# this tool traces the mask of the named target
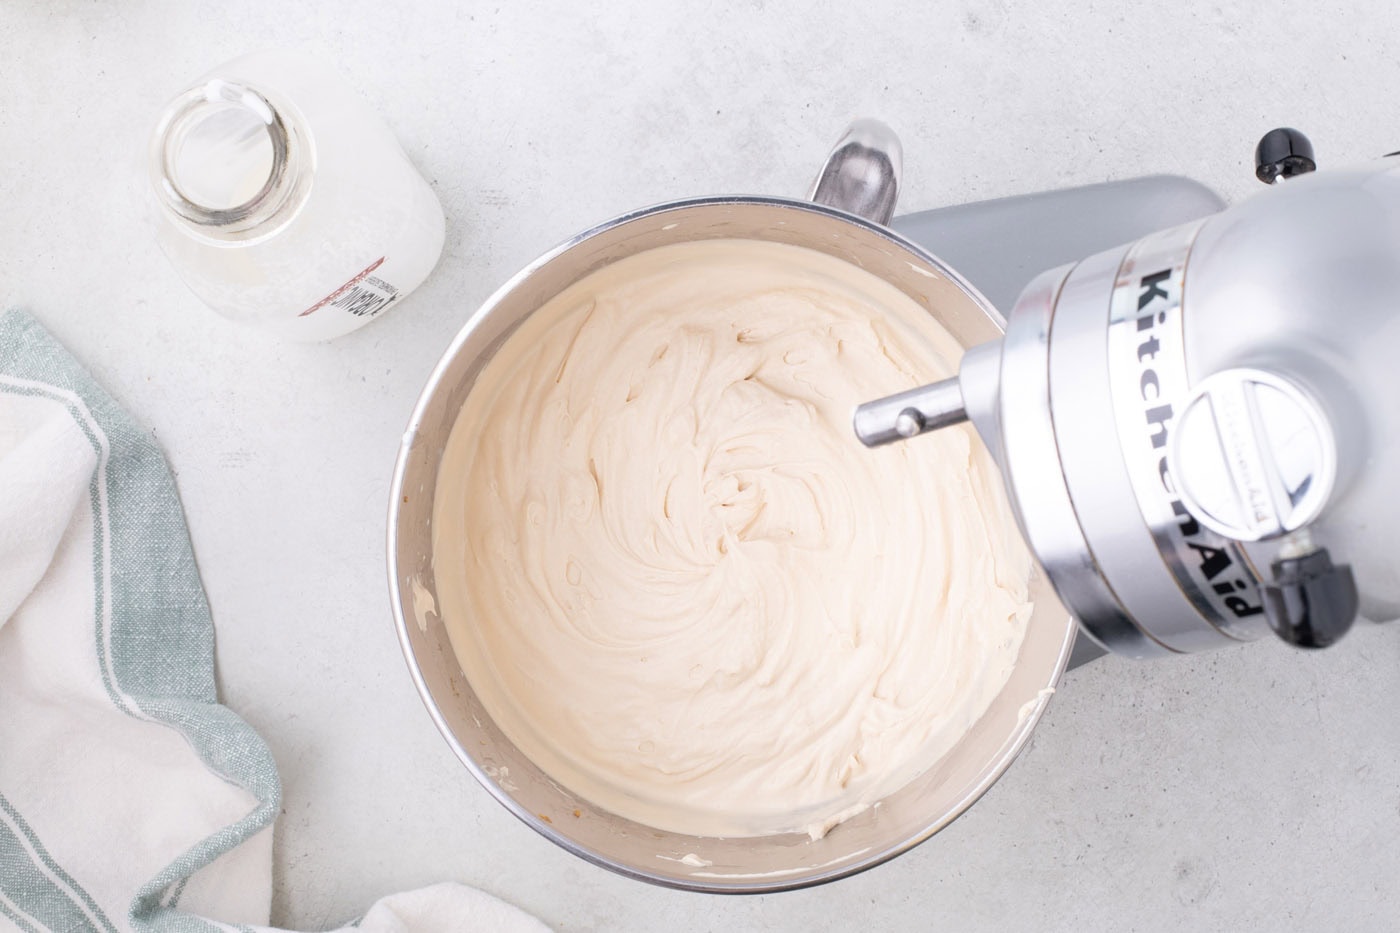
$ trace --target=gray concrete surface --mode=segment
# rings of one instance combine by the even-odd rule
[[[1282,123],[1306,129],[1323,164],[1360,160],[1399,148],[1400,17],[1388,3],[1117,4],[1100,2],[699,2],[369,4],[360,2],[209,4],[11,0],[0,6],[0,303],[31,308],[159,438],[175,468],[217,624],[222,695],[266,736],[282,766],[286,808],[276,838],[274,921],[306,929],[348,920],[381,894],[450,878],[481,886],[568,930],[1393,930],[1400,844],[1400,628],[1363,628],[1331,652],[1303,656],[1274,643],[1147,666],[1109,658],[1069,676],[1028,752],[970,814],[918,850],[865,875],[808,892],[732,900],[664,891],[619,878],[565,855],[507,816],[457,765],[414,696],[390,627],[380,553],[388,478],[403,422],[429,368],[468,312],[515,269],[567,234],[624,209],[681,195],[725,192],[802,193],[832,138],[853,114],[880,115],[905,137],[906,210],[1155,172],[1193,175],[1233,199],[1252,192],[1251,149],[1260,132]],[[156,108],[190,77],[249,48],[305,42],[333,56],[387,118],[449,212],[448,246],[436,275],[388,318],[331,346],[275,345],[206,313],[174,277],[143,227],[142,147]]]

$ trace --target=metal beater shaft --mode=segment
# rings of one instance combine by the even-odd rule
[[[858,439],[868,447],[874,447],[963,422],[968,418],[958,378],[954,377],[859,405],[854,413],[853,426]]]

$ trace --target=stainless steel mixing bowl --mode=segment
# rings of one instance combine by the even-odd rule
[[[619,217],[579,235],[541,257],[498,290],[465,324],[429,378],[405,432],[393,479],[388,531],[388,568],[398,634],[414,681],[434,721],[461,761],[496,799],[532,828],[580,857],[626,875],[673,887],[715,892],[766,892],[818,884],[871,867],[911,848],[954,820],[1005,771],[1027,740],[1067,662],[1077,628],[1041,574],[1031,582],[1035,607],[1017,663],[1005,687],[963,740],[940,763],[815,842],[802,833],[748,838],[697,837],[665,832],[618,817],[563,788],[526,758],[492,722],[461,670],[438,615],[431,535],[434,494],[443,447],[478,371],[514,328],[557,293],[602,266],[645,250],[675,242],[727,237],[762,239],[812,248],[856,265],[890,282],[927,308],[964,347],[999,337],[1004,320],[972,287],[933,256],[884,226],[893,212],[899,168],[899,142],[883,124],[859,120],[836,148],[819,176],[811,201],[758,197],[718,197],[672,202]]]

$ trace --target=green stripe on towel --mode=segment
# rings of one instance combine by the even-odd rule
[[[5,897],[4,893],[0,890],[0,913],[9,919],[18,927],[26,933],[43,933],[35,923],[25,916],[20,914]]]
[[[0,819],[0,889],[8,899],[49,929],[77,933],[116,933],[116,929],[91,897],[54,861],[33,831],[9,801],[0,793],[0,809],[6,816]]]

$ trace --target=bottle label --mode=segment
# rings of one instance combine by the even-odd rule
[[[381,257],[298,316],[305,317],[327,307],[337,309],[360,318],[372,318],[381,312],[399,296],[399,291],[395,286],[373,274],[386,260]]]

